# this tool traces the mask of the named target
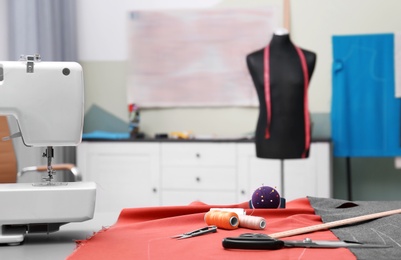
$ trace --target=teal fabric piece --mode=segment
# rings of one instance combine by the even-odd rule
[[[81,136],[83,140],[88,139],[86,140],[92,139],[96,139],[115,140],[128,139],[130,138],[130,134],[128,133],[120,133],[101,131],[93,131],[95,132],[85,133]]]
[[[334,145],[334,156],[343,157],[354,156],[365,157],[397,156],[401,155],[400,136],[400,100],[395,98],[394,45],[394,34],[370,34],[363,35],[333,36],[332,41],[333,45],[332,86],[332,100],[331,119],[332,137]]]

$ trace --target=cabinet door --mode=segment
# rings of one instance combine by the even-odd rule
[[[285,185],[284,190],[287,201],[298,198],[309,196],[324,197],[328,198],[332,196],[331,181],[331,144],[328,142],[313,142],[311,145],[309,158],[303,159],[297,159],[285,160],[284,165],[284,183]]]
[[[77,153],[77,165],[82,171],[83,181],[94,181],[97,185],[97,192],[96,211],[107,212],[111,212],[120,211],[124,208],[160,205],[159,180],[159,143],[134,143],[127,142],[123,143],[113,142],[84,142],[78,146]]]
[[[239,202],[249,201],[251,198],[254,191],[259,187],[264,185],[276,188],[280,194],[282,182],[281,177],[281,164],[280,160],[266,159],[256,158],[255,144],[251,143],[238,143],[237,148],[238,160],[237,158],[238,176],[238,188],[237,192],[239,195]]]

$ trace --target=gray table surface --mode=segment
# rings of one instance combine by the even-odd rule
[[[69,223],[60,227],[59,231],[48,234],[44,233],[32,234],[26,234],[24,241],[21,245],[12,246],[6,245],[0,245],[0,259],[5,260],[9,259],[16,260],[57,260],[65,259],[73,252],[76,247],[75,240],[83,240],[97,232],[103,228],[113,225],[116,222],[120,212],[104,212],[100,213],[95,213],[94,218],[87,221],[76,223]]]

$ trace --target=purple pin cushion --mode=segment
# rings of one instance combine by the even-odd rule
[[[275,188],[274,188],[267,186],[262,186],[257,189],[253,193],[251,201],[254,208],[278,208],[280,205],[280,195]]]

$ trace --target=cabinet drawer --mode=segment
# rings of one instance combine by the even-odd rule
[[[168,167],[164,167],[162,173],[162,189],[166,189],[207,190],[236,190],[236,168],[218,167],[174,167],[170,166]]]
[[[204,166],[212,165],[215,166],[236,166],[236,153],[235,144],[231,143],[187,143],[169,144],[163,143],[161,146],[161,162],[162,166],[171,165],[181,165]]]
[[[222,192],[214,191],[216,192],[204,191],[163,191],[162,194],[162,205],[187,205],[193,202],[198,201],[211,205],[222,205],[233,204],[237,202],[237,200],[234,192]]]

